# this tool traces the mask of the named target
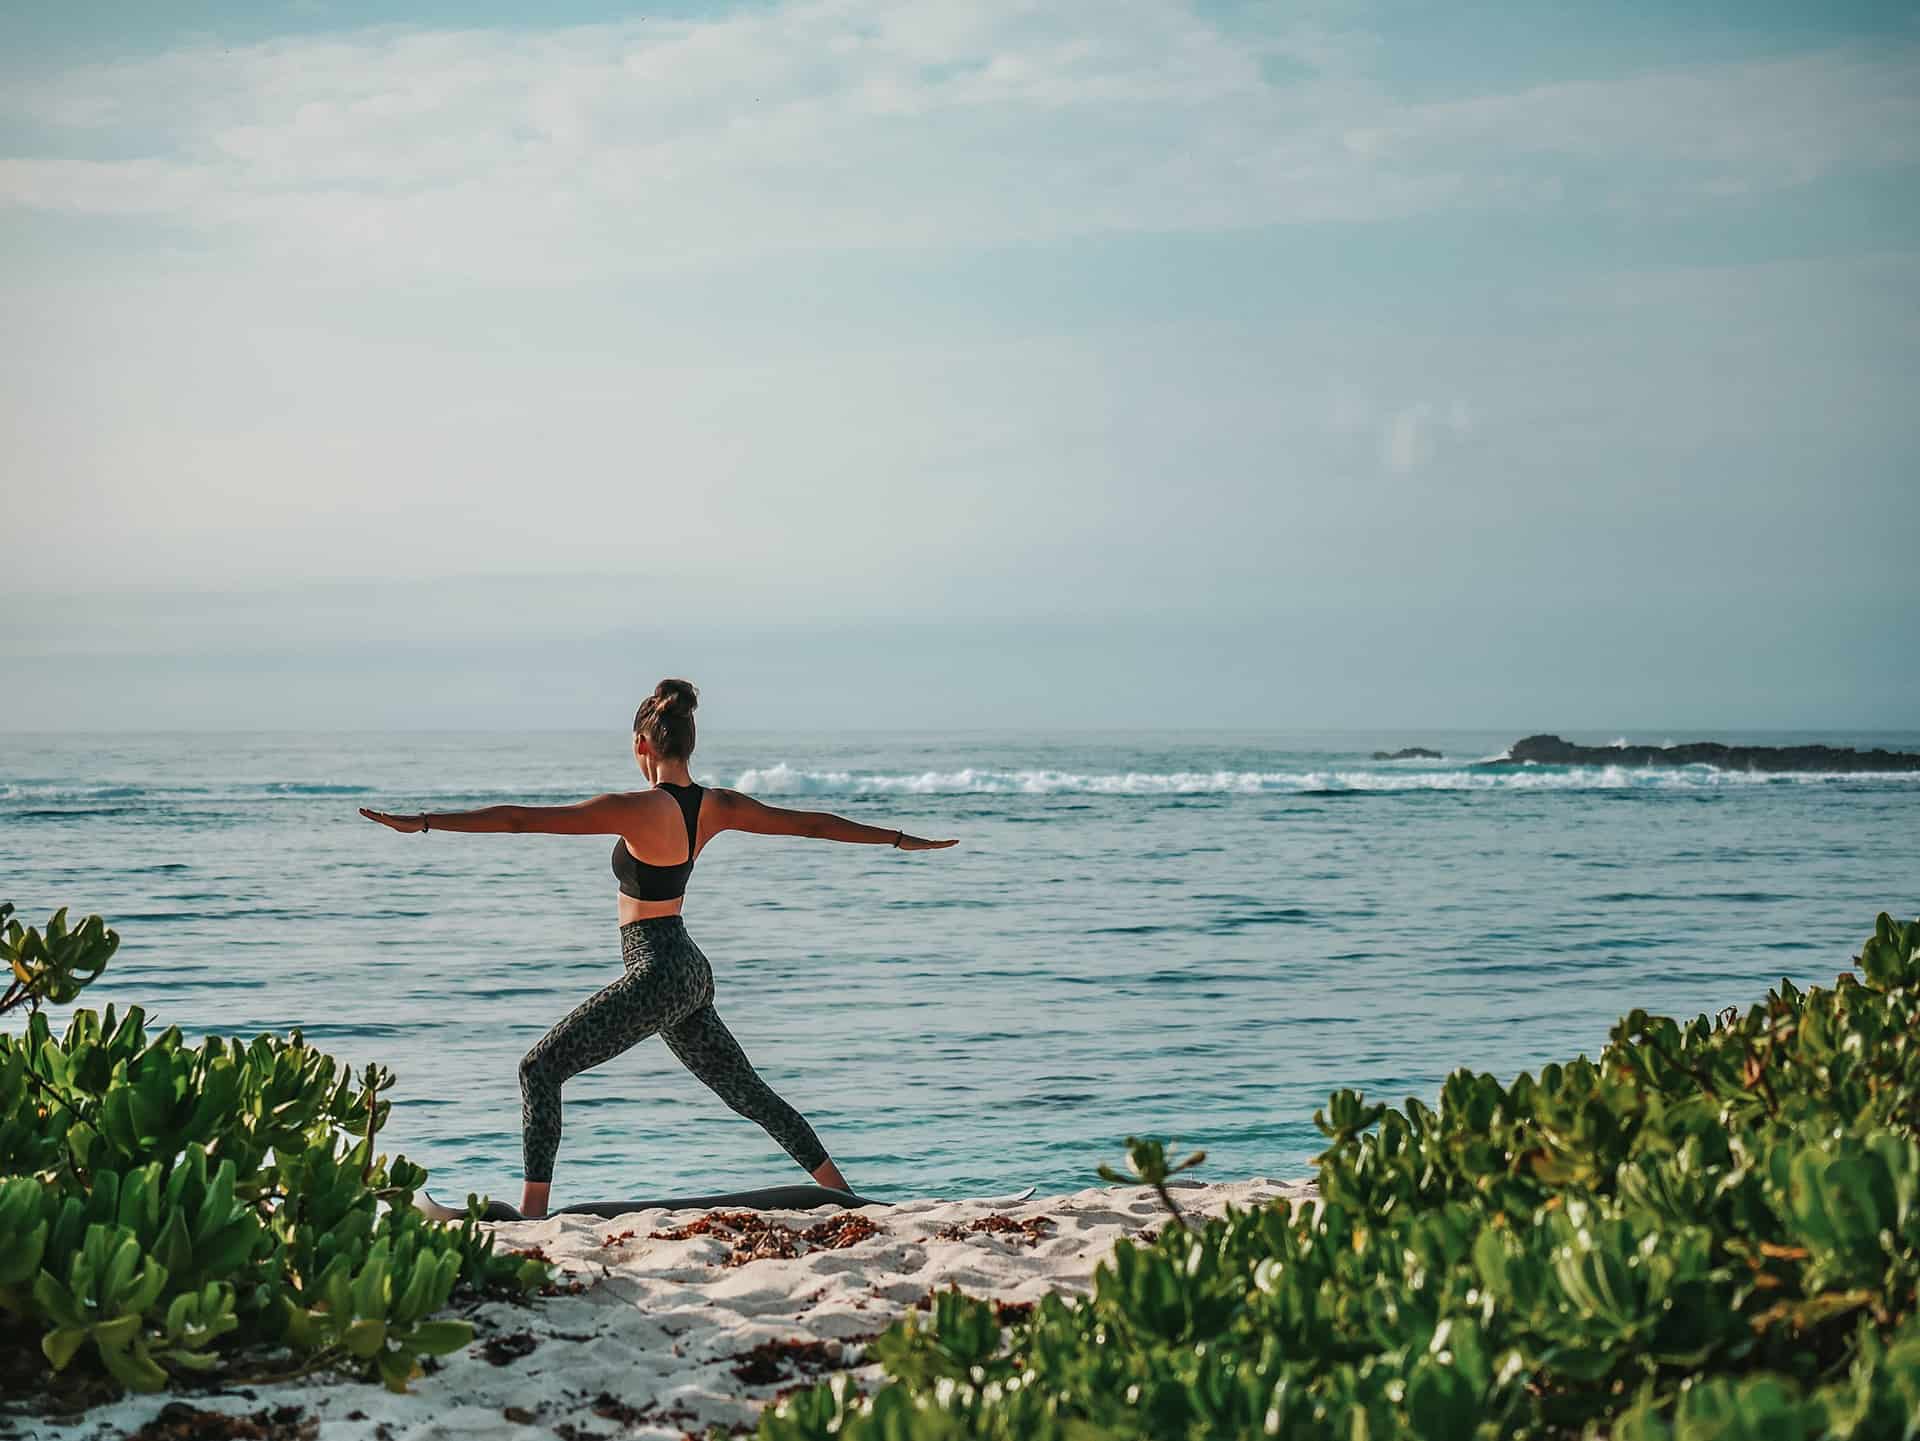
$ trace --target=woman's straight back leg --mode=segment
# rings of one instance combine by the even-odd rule
[[[757,1073],[745,1053],[709,1002],[662,1030],[662,1037],[678,1059],[735,1112],[757,1122],[806,1171],[813,1174],[827,1159],[827,1152],[804,1117],[777,1094]]]

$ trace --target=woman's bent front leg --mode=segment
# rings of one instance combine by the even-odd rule
[[[523,1100],[524,1214],[543,1214],[561,1134],[561,1088],[565,1081],[628,1050],[672,1021],[685,1004],[685,989],[648,970],[635,968],[576,1007],[541,1038],[520,1062],[519,1073]]]

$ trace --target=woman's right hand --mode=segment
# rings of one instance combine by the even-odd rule
[[[931,840],[913,836],[902,833],[897,845],[898,850],[917,851],[947,848],[957,844],[957,839]]]

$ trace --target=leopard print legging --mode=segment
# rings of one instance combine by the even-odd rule
[[[537,1042],[521,1061],[519,1072],[523,1101],[524,1176],[529,1182],[550,1182],[561,1133],[561,1086],[569,1078],[618,1055],[658,1031],[679,1060],[736,1112],[757,1122],[804,1169],[812,1173],[828,1156],[808,1122],[761,1079],[711,1004],[715,987],[711,967],[676,915],[631,922],[619,928],[625,974],[579,1005]]]

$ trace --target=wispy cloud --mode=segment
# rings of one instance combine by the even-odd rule
[[[1531,158],[1552,162],[1559,183],[1542,191],[1559,199],[1584,182],[1593,200],[1606,204],[1682,203],[1710,196],[1797,185],[1833,172],[1908,165],[1920,158],[1920,50],[1910,46],[1892,50],[1844,50],[1646,72],[1614,79],[1535,86],[1511,93],[1418,107],[1349,136],[1353,146],[1378,160],[1414,169],[1479,153],[1514,163]],[[1641,161],[1641,168],[1607,169],[1611,162]]]
[[[903,8],[871,0],[792,0],[769,9],[709,19],[526,30],[373,29],[224,49],[209,45],[41,76],[0,100],[22,142],[0,162],[0,207],[104,216],[142,216],[257,242],[275,253],[486,275],[616,265],[623,268],[783,250],[982,246],[1122,230],[1215,229],[1303,220],[1390,218],[1467,207],[1678,207],[1848,169],[1920,162],[1920,49],[1833,51],[1778,60],[1703,65],[1432,105],[1397,101],[1375,77],[1379,38],[1318,23],[1225,24],[1166,0],[1136,0],[1121,15],[1090,0],[983,0]]]

